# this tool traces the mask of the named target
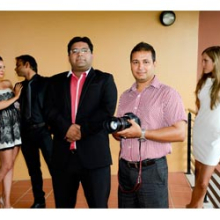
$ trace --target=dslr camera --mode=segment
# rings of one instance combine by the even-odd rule
[[[132,124],[127,121],[129,118],[129,120],[133,119],[140,127],[141,125],[141,123],[139,118],[134,114],[130,112],[126,113],[125,113],[123,117],[112,117],[108,120],[104,122],[104,128],[109,132],[107,133],[112,133],[116,132],[121,131],[130,127],[131,125]]]

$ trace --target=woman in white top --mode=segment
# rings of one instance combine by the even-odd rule
[[[0,207],[5,208],[11,208],[10,202],[10,198],[11,188],[13,176],[13,168],[15,159],[19,151],[19,147],[21,144],[20,132],[20,128],[19,113],[17,108],[16,110],[14,103],[19,98],[22,86],[19,83],[15,88],[15,90],[13,90],[11,82],[8,80],[3,80],[5,71],[4,63],[2,57],[0,57],[0,165],[1,163],[0,170],[0,183],[3,182],[3,192],[0,198]]]
[[[191,202],[185,207],[190,208],[202,208],[204,199],[210,179],[213,173],[216,166],[219,162],[220,158],[220,46],[214,46],[206,49],[202,52],[202,64],[203,70],[202,75],[199,81],[198,81],[195,93],[196,95],[196,105],[198,110],[196,118],[194,123],[193,130],[193,152],[195,159],[195,186],[192,192]]]

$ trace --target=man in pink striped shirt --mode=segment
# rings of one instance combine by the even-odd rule
[[[125,113],[132,112],[140,119],[141,125],[132,120],[127,121],[132,125],[128,128],[113,134],[116,139],[120,141],[119,180],[118,201],[119,208],[168,208],[168,171],[166,155],[171,153],[171,142],[175,142],[184,141],[186,133],[186,124],[187,120],[182,100],[177,91],[170,87],[161,83],[155,75],[156,55],[154,48],[147,43],[141,42],[135,46],[131,52],[130,58],[131,70],[136,82],[127,90],[121,95],[117,113],[117,117],[123,117]]]

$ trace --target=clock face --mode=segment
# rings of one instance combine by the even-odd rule
[[[169,13],[168,13],[164,15],[163,20],[165,24],[172,24],[174,22],[175,18],[173,14]]]
[[[174,12],[162,12],[161,15],[161,21],[163,25],[168,26],[173,24],[175,20],[176,17],[175,16]]]

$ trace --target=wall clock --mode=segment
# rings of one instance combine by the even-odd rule
[[[172,11],[163,11],[160,15],[160,21],[164,26],[168,26],[172,25],[175,21],[176,20],[176,16],[174,12]]]

